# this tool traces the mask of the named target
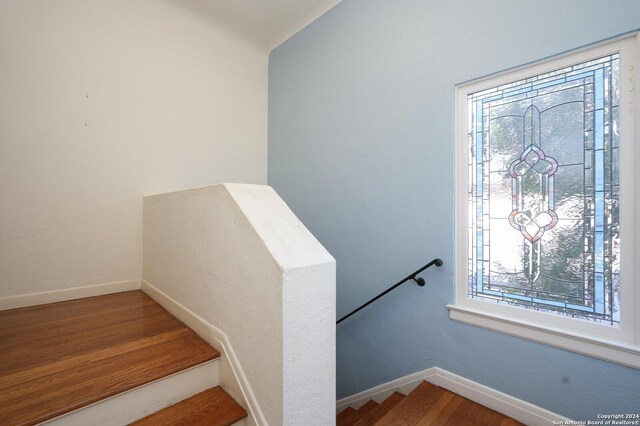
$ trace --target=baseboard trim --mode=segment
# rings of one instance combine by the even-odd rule
[[[425,370],[418,372],[390,381],[341,399],[337,401],[337,411],[338,413],[350,406],[355,409],[359,408],[371,399],[379,403],[396,391],[406,395],[418,386],[423,381],[434,375],[434,368],[430,368]]]
[[[337,401],[337,412],[340,412],[349,406],[356,409],[372,399],[380,403],[395,391],[406,394],[419,385],[423,380],[442,387],[528,425],[554,424],[554,420],[568,424],[570,419],[540,407],[460,376],[446,370],[437,367],[433,367],[428,369],[405,376],[374,387]]]
[[[141,281],[138,279],[132,280],[114,282],[49,291],[13,296],[4,297],[0,298],[0,311],[5,310],[58,302],[103,295],[108,294],[132,290],[136,290],[141,288]]]
[[[268,426],[266,419],[259,405],[254,393],[227,336],[224,332],[208,322],[145,280],[142,280],[141,285],[142,290],[176,317],[183,322],[201,336],[207,342],[221,351],[223,358],[226,358],[234,376],[238,384],[249,413],[249,417],[243,420],[248,425],[254,422],[259,426]],[[234,396],[229,390],[225,389],[229,393]]]

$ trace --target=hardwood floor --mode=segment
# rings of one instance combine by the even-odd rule
[[[366,404],[356,410],[349,407],[337,415],[336,422],[337,426],[349,426],[353,425],[362,426],[379,425],[383,426],[436,425],[444,425],[459,426],[464,425],[509,426],[522,425],[513,419],[442,388],[427,382],[423,382],[406,396],[396,392],[380,404]]]
[[[140,290],[0,312],[0,425],[33,425],[218,357],[218,352]],[[337,415],[337,426],[394,425],[486,425],[503,426],[520,425],[517,421],[437,386],[423,382],[407,396],[395,393],[381,403],[370,401],[356,410],[349,408]],[[229,425],[246,416],[246,412],[219,387],[214,387],[137,422],[138,425]]]
[[[207,344],[190,329],[176,319],[140,290],[0,312],[0,425],[28,425],[35,424],[218,357],[219,352]]]

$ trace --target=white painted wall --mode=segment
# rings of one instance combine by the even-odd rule
[[[325,425],[335,422],[335,261],[269,186],[225,184],[147,197],[144,201],[144,282],[167,295],[205,321],[225,333],[239,364],[235,366],[245,378],[250,389],[244,391],[254,395],[264,416],[253,413],[258,424],[287,425],[310,424]]]
[[[259,183],[266,182],[267,51],[215,26],[209,18],[173,2],[162,0],[0,0],[0,297],[136,279],[140,280],[142,265],[142,195],[228,181]]]

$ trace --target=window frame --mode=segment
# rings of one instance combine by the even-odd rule
[[[640,100],[640,92],[637,81],[637,71],[640,67],[640,32],[635,32],[608,41],[585,47],[531,64],[460,84],[456,86],[456,126],[455,265],[455,302],[448,305],[451,319],[636,368],[640,368],[640,236],[640,137],[640,115],[636,110]],[[623,131],[620,136],[620,228],[621,242],[620,275],[621,282],[620,323],[618,327],[505,304],[468,298],[468,281],[468,186],[467,95],[615,53],[620,54],[620,127]]]

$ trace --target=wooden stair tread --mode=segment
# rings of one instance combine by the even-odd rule
[[[469,400],[465,400],[460,404],[459,408],[449,419],[450,422],[454,422],[458,424],[468,424],[472,423],[479,426],[487,426],[495,424],[499,425],[500,423],[499,418],[502,414]]]
[[[0,424],[35,424],[202,363],[219,357],[219,352],[208,345],[191,330],[177,320],[141,291],[133,291],[0,312],[0,335],[4,344],[0,347],[1,368],[0,373]]]
[[[455,394],[439,412],[429,412],[417,423],[422,426],[430,425],[435,426],[454,425],[455,418],[451,419],[457,412],[460,406],[467,399]]]
[[[441,394],[442,388],[426,382],[422,382],[410,393],[404,398],[384,416],[378,420],[377,424],[392,425],[412,425],[417,423],[424,415],[433,404],[437,401]]]
[[[351,426],[356,422],[362,417],[362,413],[357,410],[352,411],[349,415],[344,417],[340,424],[337,423],[337,426]]]
[[[356,413],[356,410],[351,407],[347,407],[347,408],[339,413],[336,418],[336,426],[344,426],[350,417]]]
[[[366,403],[356,410],[343,420],[340,426],[351,426],[358,422],[361,418],[379,406],[377,402],[371,400],[366,402]]]
[[[365,415],[357,422],[356,421],[355,426],[368,426],[373,425],[382,417],[396,405],[401,400],[406,396],[398,392],[394,392],[375,408]]]
[[[356,410],[360,414],[364,415],[368,413],[380,405],[376,402],[372,400],[366,402],[366,403]]]
[[[225,426],[230,425],[248,416],[247,412],[219,386],[216,386],[157,412],[135,422],[131,425],[142,426],[148,425],[151,426],[164,425],[162,426],[179,425],[202,426]]]
[[[446,408],[456,395],[452,392],[443,389],[439,398],[429,409],[423,417],[419,421],[417,424],[423,426],[432,424],[443,411]]]

